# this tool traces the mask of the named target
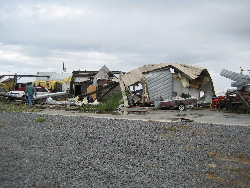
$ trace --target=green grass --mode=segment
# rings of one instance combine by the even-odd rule
[[[236,173],[242,173],[243,171],[243,169],[239,168],[233,168],[229,170]]]
[[[119,105],[123,103],[122,98],[122,94],[121,92],[117,92],[107,97],[103,101],[96,105],[88,104],[81,107],[81,111],[86,112],[90,112],[107,113],[111,113],[115,111],[116,111],[119,106]]]
[[[11,112],[33,112],[37,110],[33,108],[30,108],[27,104],[15,102],[0,102],[0,112],[4,111]]]
[[[45,118],[39,117],[41,118],[37,118],[36,121],[37,122],[45,122],[47,120]]]
[[[0,127],[5,127],[6,123],[5,125],[5,122],[0,122]]]
[[[250,176],[244,169],[240,168],[231,168],[230,171],[238,174],[242,175],[243,177],[250,178]]]
[[[165,130],[172,131],[176,131],[177,129],[173,127],[165,127]]]

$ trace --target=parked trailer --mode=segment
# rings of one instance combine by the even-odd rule
[[[160,108],[163,109],[180,109],[178,110],[182,111],[186,109],[186,107],[191,106],[196,106],[197,104],[197,99],[188,98],[188,99],[181,98],[177,97],[179,98],[173,98],[165,100],[160,102]]]

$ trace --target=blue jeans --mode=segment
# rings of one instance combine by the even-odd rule
[[[30,93],[28,95],[28,103],[31,108],[32,105],[33,95],[34,94]]]

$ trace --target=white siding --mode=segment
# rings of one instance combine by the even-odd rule
[[[198,98],[200,94],[200,90],[195,88],[190,87],[192,88],[190,88],[184,87],[181,82],[181,81],[173,79],[173,92],[177,93],[177,96],[180,97],[181,97],[182,93],[187,94],[188,94],[192,97],[196,98],[196,99]]]

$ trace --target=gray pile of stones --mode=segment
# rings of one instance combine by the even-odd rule
[[[250,185],[249,175],[250,169],[250,128],[245,126],[204,124],[187,122],[171,123],[165,123],[154,121],[128,120],[118,120],[103,118],[94,118],[78,116],[40,115],[33,113],[0,112],[0,125],[1,159],[0,187],[99,187],[226,187],[246,187]]]

